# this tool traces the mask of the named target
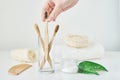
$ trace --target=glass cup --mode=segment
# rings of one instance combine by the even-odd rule
[[[40,70],[40,72],[54,72],[56,70],[54,69],[54,60],[53,60],[53,54],[51,53],[51,51],[48,53],[48,57],[47,58],[45,57],[45,51],[43,50],[42,45],[40,44],[40,41],[38,37],[38,66],[39,66],[39,70]],[[51,49],[52,50],[52,49]]]

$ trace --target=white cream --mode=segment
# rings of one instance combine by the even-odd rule
[[[62,69],[62,72],[69,73],[77,73],[78,69],[78,67],[76,66],[69,66],[71,67],[66,67]]]

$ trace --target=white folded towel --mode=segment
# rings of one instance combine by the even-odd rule
[[[77,48],[69,47],[65,45],[61,46],[62,55],[62,59],[66,59],[79,60],[85,60],[92,59],[101,58],[104,54],[104,50],[103,46],[98,43],[91,43],[87,46],[89,47],[81,48]]]

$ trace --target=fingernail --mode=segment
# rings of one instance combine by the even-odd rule
[[[55,19],[52,20],[55,21]]]

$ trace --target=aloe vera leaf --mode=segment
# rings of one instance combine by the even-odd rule
[[[90,74],[94,74],[98,75],[100,74],[95,71],[87,71],[78,69],[78,73]]]
[[[86,71],[108,71],[106,68],[99,64],[94,62],[88,61],[85,61],[81,62],[78,66],[78,68],[82,69]]]

